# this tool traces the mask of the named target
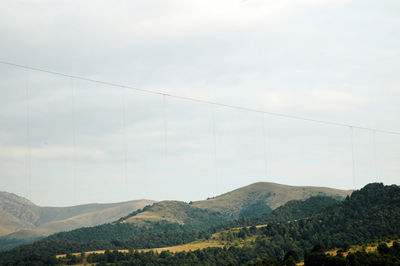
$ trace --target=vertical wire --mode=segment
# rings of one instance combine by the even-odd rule
[[[128,159],[127,152],[127,143],[126,124],[126,111],[125,92],[125,88],[121,88],[121,95],[122,111],[123,137],[124,155],[124,159],[123,163],[124,170],[124,174],[125,194],[125,199],[128,200],[129,196],[128,186],[128,182],[127,163]]]
[[[215,110],[215,106],[213,103],[212,108],[212,121],[213,135],[213,139],[214,157],[214,163],[215,177],[216,195],[217,197],[218,195],[219,190],[218,187],[218,176],[217,157],[217,152],[216,133],[216,125]]]
[[[77,186],[76,169],[76,131],[75,110],[75,87],[74,80],[75,79],[71,78],[71,109],[72,129],[72,134],[73,154],[73,199],[75,206],[77,203],[77,194],[76,190]]]
[[[167,106],[167,98],[166,100],[167,95],[165,94],[163,94],[163,110],[164,114],[163,119],[164,124],[163,122],[164,130],[164,157],[165,161],[167,159],[167,155],[168,145],[167,146],[168,140],[168,127]]]
[[[268,179],[268,164],[267,147],[266,133],[265,120],[265,115],[266,114],[262,113],[262,126],[263,144],[264,161],[265,173],[265,181],[269,180]]]
[[[26,127],[27,147],[28,152],[27,156],[28,164],[27,170],[28,180],[28,195],[30,200],[32,200],[31,181],[31,140],[30,119],[30,97],[29,76],[29,72],[27,69],[25,72],[25,82],[26,102]]]
[[[372,131],[373,141],[373,146],[374,158],[375,170],[375,174],[376,182],[380,181],[379,180],[378,171],[378,165],[377,154],[376,137],[376,131],[374,130]]]
[[[355,162],[354,145],[354,129],[351,125],[350,128],[351,132],[350,136],[351,142],[351,149],[352,161],[352,165],[353,181],[353,187],[354,191],[356,189],[355,184],[356,175]]]

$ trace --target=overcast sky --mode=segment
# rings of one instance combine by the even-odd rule
[[[193,1],[174,0],[112,1],[33,1],[3,0],[0,4],[0,60],[134,87],[258,109],[273,112],[395,131],[400,131],[400,1],[389,1],[300,0],[292,1],[247,0]],[[350,128],[324,125],[181,100],[23,69],[0,64],[0,190],[24,196],[41,205],[62,206],[93,202],[111,202],[143,198],[158,200],[173,199],[189,201],[203,199],[258,181],[269,181],[293,185],[313,185],[350,189],[354,188]],[[359,188],[369,182],[399,183],[400,163],[400,136],[368,131],[354,129],[355,188]]]

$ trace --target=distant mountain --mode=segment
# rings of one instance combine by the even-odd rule
[[[232,220],[240,217],[260,215],[271,211],[291,200],[303,200],[315,196],[328,196],[337,199],[343,199],[353,191],[349,190],[342,190],[323,187],[301,186],[291,186],[265,182],[258,182],[232,191],[221,195],[211,199],[193,202],[189,204],[187,203],[175,201],[164,201],[158,202],[151,206],[140,212],[133,213],[121,222],[131,223],[139,226],[148,224],[150,222],[161,221],[165,221],[174,223],[185,224],[188,219],[193,219],[188,212],[191,210],[201,209],[219,213],[222,222],[228,219]],[[208,217],[203,218],[208,220]],[[196,219],[203,219],[199,217]]]
[[[39,217],[39,207],[35,205],[31,202],[24,198],[11,193],[4,192],[0,192],[0,236],[4,235],[23,229],[32,229],[36,227],[35,224]]]
[[[11,193],[4,192],[0,192],[0,242],[8,240],[17,243],[19,242],[14,240],[21,240],[22,243],[58,232],[63,231],[67,231],[86,226],[93,226],[110,222],[117,220],[121,217],[154,202],[149,200],[138,200],[126,202],[106,204],[90,204],[67,207],[44,207],[38,206],[26,199]],[[0,248],[4,248],[4,244]]]

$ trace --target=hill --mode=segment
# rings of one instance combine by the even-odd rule
[[[155,203],[151,206],[148,206],[141,211],[138,211],[127,216],[120,220],[121,223],[126,223],[133,224],[136,226],[150,226],[156,222],[163,222],[174,223],[182,225],[189,229],[205,229],[213,225],[217,225],[233,218],[231,217],[216,211],[195,207],[191,204],[177,201],[163,201],[161,202]]]
[[[158,202],[132,213],[136,208],[136,202],[122,204],[85,205],[63,208],[39,207],[24,199],[14,197],[13,202],[18,202],[22,207],[18,208],[28,210],[32,213],[28,229],[19,230],[0,238],[3,249],[31,242],[49,234],[64,231],[72,230],[76,228],[91,226],[112,222],[124,215],[113,227],[106,226],[102,227],[96,227],[96,232],[106,232],[115,239],[122,239],[129,234],[137,235],[144,233],[135,227],[144,227],[149,232],[159,232],[168,227],[167,223],[180,230],[204,230],[212,226],[216,226],[239,217],[258,216],[271,211],[270,205],[274,208],[294,199],[305,199],[315,195],[328,195],[340,199],[349,194],[349,191],[318,187],[300,187],[281,185],[273,183],[259,182],[227,193],[212,199],[188,203],[176,201],[166,201]],[[82,239],[89,240],[92,233],[86,230],[78,230],[70,234],[69,240],[76,241],[75,234],[80,242]],[[122,227],[118,230],[120,224],[132,224],[133,228]],[[66,237],[63,233],[61,238]]]
[[[257,203],[266,205],[273,210],[291,200],[303,200],[313,196],[327,196],[339,199],[345,198],[346,196],[351,194],[352,190],[342,190],[324,187],[302,186],[292,186],[279,184],[268,182],[259,182],[240,188],[211,199],[194,202],[193,206],[226,213],[238,217],[246,209]]]
[[[134,211],[154,202],[149,200],[138,200],[126,202],[106,204],[88,204],[69,207],[44,207],[38,206],[26,199],[11,193],[4,192],[0,192],[0,236],[1,249],[9,248],[20,243],[25,243],[57,232],[66,231],[85,226],[93,226],[114,221]]]
[[[192,213],[197,212],[201,209],[209,211],[213,214],[221,217],[221,222],[241,217],[261,215],[267,213],[291,200],[303,200],[317,195],[332,197],[338,199],[343,199],[352,192],[349,190],[341,190],[322,187],[300,186],[291,186],[265,182],[258,182],[229,192],[211,199],[187,203],[175,201],[163,201],[156,203],[152,206],[147,208],[141,212],[135,212],[120,221],[134,224],[138,226],[142,226],[155,221],[164,221],[174,223],[185,224],[196,219],[200,219],[202,224],[210,217],[188,217],[188,211]],[[215,225],[213,222],[209,225]]]
[[[244,217],[219,226],[216,233],[214,233],[205,239],[197,239],[196,241],[184,244],[167,247],[147,249],[146,251],[152,250],[159,252],[168,250],[172,252],[196,250],[211,247],[228,247],[247,244],[255,240],[252,238],[235,238],[234,235],[238,233],[244,228],[251,230],[251,227],[255,226],[259,228],[267,226],[266,224],[292,221],[296,221],[307,218],[329,207],[340,204],[340,202],[332,198],[325,196],[314,196],[305,200],[292,200],[281,206],[269,213],[260,216],[248,217]]]

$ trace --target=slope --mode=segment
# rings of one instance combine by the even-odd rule
[[[271,211],[291,200],[303,200],[317,195],[324,196],[329,196],[338,199],[342,199],[352,192],[349,190],[343,190],[321,187],[300,187],[283,185],[265,182],[258,182],[232,191],[211,199],[193,202],[189,204],[183,202],[173,201],[164,201],[156,203],[140,212],[134,212],[121,221],[139,226],[143,226],[156,221],[164,221],[173,223],[186,224],[188,218],[187,214],[189,210],[196,211],[201,209],[210,211],[221,217],[221,222],[241,217],[254,216],[258,216]],[[208,219],[198,218],[203,222]]]
[[[50,234],[62,231],[70,230],[85,226],[93,226],[113,221],[134,211],[154,202],[149,200],[139,200],[126,202],[106,204],[88,204],[69,207],[41,207],[36,205],[24,198],[11,193],[4,192],[0,192],[0,243],[2,243],[1,249],[13,247],[19,243],[25,243]]]
[[[27,229],[34,228],[36,223],[39,218],[39,207],[35,205],[31,202],[24,198],[11,193],[4,192],[0,192],[0,226],[3,232],[13,232],[22,229]]]
[[[258,182],[232,191],[211,199],[194,202],[192,206],[217,211],[239,217],[241,212],[248,207],[255,203],[264,204],[273,209],[275,209],[280,206],[291,200],[303,200],[315,195],[328,196],[339,199],[345,198],[346,196],[351,194],[352,190],[342,190],[324,187],[302,186],[291,186],[267,182]]]
[[[189,229],[204,229],[214,225],[219,224],[232,218],[219,212],[211,210],[195,207],[187,203],[176,201],[162,201],[147,207],[141,211],[136,212],[120,220],[123,223],[128,223],[133,224],[136,226],[149,226],[155,222],[161,222],[176,223],[182,225]]]

